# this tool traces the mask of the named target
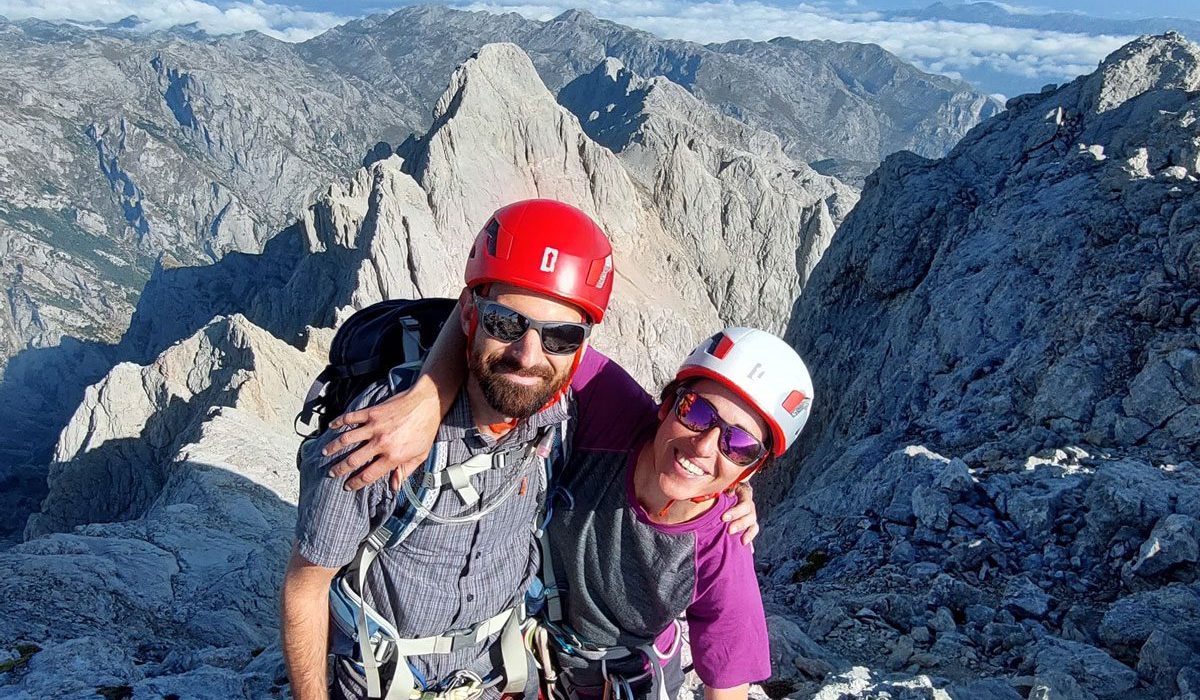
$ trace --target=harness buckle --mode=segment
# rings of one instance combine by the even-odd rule
[[[441,635],[445,638],[449,638],[451,641],[450,652],[456,652],[477,644],[476,635],[478,631],[484,623],[482,622],[470,627],[447,631]]]

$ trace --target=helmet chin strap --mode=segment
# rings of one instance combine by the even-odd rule
[[[578,368],[586,345],[581,345],[574,354],[571,366],[567,374],[565,381],[555,395],[548,400],[546,404],[541,407],[538,412],[544,411],[559,402],[566,394],[570,388],[572,379]]]
[[[713,500],[719,497],[720,493],[732,490],[759,470],[761,463],[747,468],[725,489],[721,492],[717,492],[689,498],[688,500],[694,503],[702,503]],[[664,518],[671,506],[678,502],[677,499],[669,499],[665,506],[658,512],[657,518]]]

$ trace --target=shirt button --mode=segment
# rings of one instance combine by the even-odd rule
[[[465,597],[467,602],[473,602],[475,598],[476,597],[472,594],[468,593]]]

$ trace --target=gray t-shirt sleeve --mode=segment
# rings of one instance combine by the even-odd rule
[[[340,431],[329,430],[318,438],[305,443],[301,449],[300,472],[300,487],[295,534],[299,554],[315,565],[338,569],[350,562],[385,504],[391,501],[387,477],[383,478],[357,491],[348,491],[343,487],[349,475],[333,479],[327,475],[328,470],[353,448],[348,449],[329,457],[321,456],[321,449],[336,437]]]

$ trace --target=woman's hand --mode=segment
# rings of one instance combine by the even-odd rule
[[[330,430],[353,426],[326,445],[322,453],[328,457],[348,448],[359,445],[330,469],[329,476],[337,477],[356,471],[345,483],[347,490],[357,490],[377,480],[390,472],[392,489],[399,489],[401,479],[410,476],[426,459],[434,441],[442,418],[442,411],[437,392],[430,381],[422,376],[409,390],[397,394],[374,406],[344,414],[330,423]]]
[[[758,525],[756,508],[753,498],[753,491],[748,483],[742,482],[735,487],[734,492],[737,498],[737,503],[722,515],[722,520],[728,524],[728,534],[733,535],[739,532],[743,532],[742,543],[748,546],[752,546],[752,542],[756,537],[760,529]]]

